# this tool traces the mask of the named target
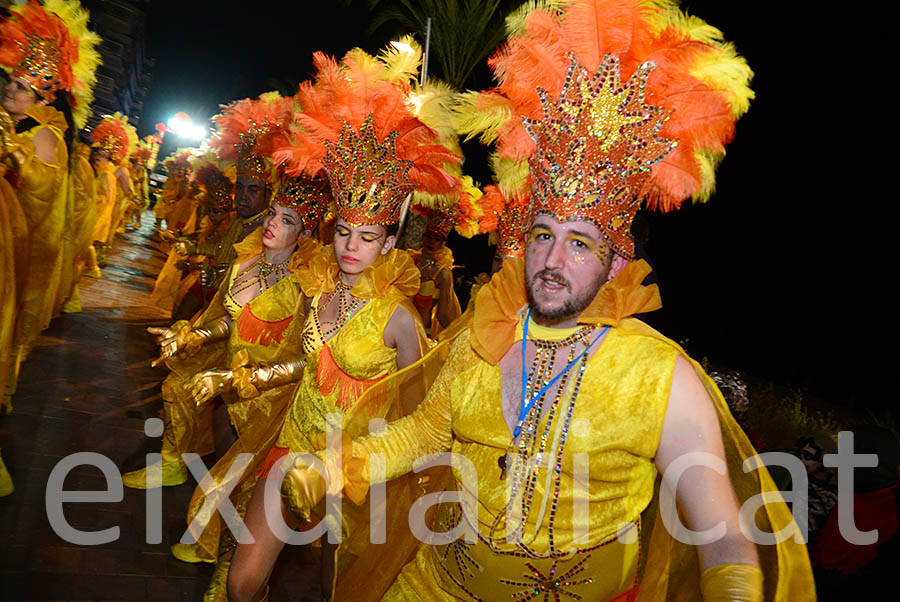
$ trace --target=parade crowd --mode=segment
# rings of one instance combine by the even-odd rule
[[[770,496],[751,518],[760,531],[792,533],[797,523],[766,468],[743,469],[758,447],[736,421],[719,384],[676,344],[637,318],[662,306],[648,263],[637,257],[630,227],[637,210],[672,211],[689,199],[705,202],[715,189],[715,170],[753,96],[750,67],[716,28],[680,11],[677,1],[595,0],[530,3],[509,18],[507,39],[489,60],[497,87],[467,93],[421,77],[422,49],[408,37],[373,55],[357,48],[338,58],[315,52],[313,75],[291,97],[272,92],[223,104],[210,139],[198,148],[178,149],[157,165],[166,125],[143,137],[118,113],[86,131],[99,38],[87,29],[88,15],[74,0],[29,1],[0,23],[0,61],[8,72],[0,112],[0,377],[4,411],[12,411],[19,368],[39,335],[60,312],[78,313],[80,279],[100,278],[116,234],[139,227],[152,204],[153,235],[169,253],[150,296],[154,305],[172,313],[169,326],[148,329],[159,345],[164,430],[159,460],[122,476],[125,487],[143,489],[181,485],[191,478],[185,454],[218,458],[187,507],[186,523],[195,540],[171,548],[178,560],[216,565],[204,600],[266,601],[270,574],[286,541],[303,532],[321,552],[321,592],[333,600],[813,600],[815,589],[806,544],[793,536],[766,544],[749,539],[741,508],[759,493]],[[454,286],[454,256],[446,241],[453,230],[465,237],[489,234],[495,254],[491,273],[479,274],[462,308]],[[463,173],[462,137],[491,143],[494,183],[481,185]],[[430,531],[455,535],[423,540],[410,519],[431,499],[420,520]],[[0,460],[0,496],[13,493],[13,479]],[[152,202],[148,182],[150,173],[165,173],[165,183]],[[679,529],[718,534],[699,543],[678,535]],[[403,235],[406,224],[425,223],[419,241]],[[238,519],[222,517],[223,499]]]

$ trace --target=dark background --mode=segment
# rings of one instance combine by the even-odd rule
[[[757,73],[752,83],[757,96],[748,114],[738,123],[737,134],[718,173],[717,193],[707,205],[686,206],[673,214],[647,216],[649,253],[657,270],[664,306],[650,321],[669,336],[686,344],[692,355],[800,389],[841,405],[892,411],[895,402],[889,384],[894,375],[892,270],[888,270],[895,234],[891,215],[896,195],[885,176],[893,172],[894,102],[887,89],[896,72],[894,51],[888,49],[887,16],[873,12],[876,5],[793,2],[740,3],[727,0],[694,0],[681,6],[723,30]],[[141,128],[144,134],[179,110],[201,119],[212,116],[220,103],[274,89],[292,93],[296,84],[310,75],[312,50],[340,55],[356,45],[375,53],[397,32],[386,26],[370,36],[366,31],[371,15],[364,3],[312,2],[182,2],[153,0],[149,20],[148,52],[157,62]],[[450,239],[459,261],[484,270],[489,255],[485,241],[466,242]],[[468,144],[466,170],[483,183],[488,180],[482,153]],[[490,86],[489,72],[483,66],[471,80],[473,88]],[[163,153],[175,146],[168,140]]]

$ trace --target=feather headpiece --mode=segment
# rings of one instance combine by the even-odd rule
[[[118,165],[130,154],[132,150],[137,148],[138,140],[135,128],[128,123],[128,118],[118,112],[112,115],[106,115],[94,129],[90,137],[94,146],[107,152],[111,161]]]
[[[357,48],[348,52],[340,62],[321,53],[314,53],[315,80],[302,83],[296,97],[302,108],[295,116],[294,127],[305,134],[276,152],[276,161],[285,164],[285,171],[292,175],[316,175],[323,167],[330,182],[337,214],[352,224],[393,224],[399,222],[402,205],[407,196],[415,191],[444,195],[458,189],[458,178],[447,171],[446,165],[459,163],[459,157],[441,143],[437,133],[416,116],[411,84],[421,60],[421,51],[410,46],[395,45],[376,58]]]
[[[172,152],[163,162],[164,167],[170,174],[175,170],[179,170],[186,174],[190,173],[193,167],[192,160],[194,153],[192,149],[188,148],[182,148]]]
[[[102,60],[95,47],[102,41],[98,35],[87,29],[90,14],[76,0],[48,0],[42,5],[36,0],[30,0],[26,5],[12,5],[10,17],[0,24],[0,63],[9,69],[12,77],[26,80],[38,96],[52,103],[58,90],[70,93],[74,124],[79,129],[85,126],[93,96],[92,90],[96,81],[95,72]]]
[[[278,93],[270,92],[262,95],[257,99],[243,99],[222,107],[223,112],[213,118],[218,131],[209,143],[221,159],[234,162],[237,167],[237,177],[255,177],[269,183],[273,183],[272,155],[275,149],[287,143],[288,128],[293,112],[293,98],[282,98]]]
[[[281,173],[277,189],[273,198],[273,202],[296,211],[301,218],[305,229],[312,230],[318,225],[329,210],[333,201],[329,182],[323,174],[311,178],[304,175],[294,177]]]
[[[506,161],[505,179],[499,182],[505,196],[528,198],[535,214],[550,214],[560,220],[587,219],[595,223],[618,253],[629,258],[634,250],[629,228],[642,199],[650,209],[674,210],[689,196],[704,202],[714,190],[714,169],[733,135],[735,120],[746,111],[753,93],[748,86],[752,71],[717,29],[679,11],[676,0],[548,0],[530,3],[507,20],[508,40],[488,61],[500,83],[493,91],[468,94],[460,105],[458,125],[461,133],[496,142],[500,161]]]

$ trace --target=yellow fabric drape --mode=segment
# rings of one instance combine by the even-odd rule
[[[66,244],[71,246],[66,251],[63,274],[59,291],[57,303],[60,304],[72,296],[79,279],[93,241],[93,232],[98,218],[94,171],[89,161],[90,147],[84,144],[79,144],[71,162],[71,168],[69,192],[72,215],[71,227],[67,228]]]
[[[14,377],[15,363],[14,349],[16,326],[20,303],[20,296],[27,272],[28,258],[28,232],[25,217],[14,190],[4,177],[0,176],[0,395],[5,395],[7,382]]]
[[[93,232],[93,240],[105,243],[108,240],[117,198],[117,185],[114,174],[115,166],[108,162],[99,166],[94,185],[96,199],[97,213],[98,217]]]
[[[64,246],[60,244],[67,227],[68,177],[68,154],[63,137],[67,124],[63,114],[51,107],[34,105],[26,111],[26,115],[35,119],[39,126],[18,135],[25,160],[18,172],[16,192],[26,220],[29,234],[28,269],[20,296],[21,302],[17,339],[20,361],[24,358],[39,333],[48,326],[53,315],[63,270]],[[50,130],[56,139],[53,163],[46,163],[36,156],[32,140],[39,130]]]

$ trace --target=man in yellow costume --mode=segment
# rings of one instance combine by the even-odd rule
[[[631,316],[660,307],[657,287],[642,285],[650,266],[634,257],[629,225],[642,200],[661,210],[674,209],[689,196],[709,196],[715,165],[753,94],[747,86],[751,72],[716,30],[679,12],[675,4],[580,0],[563,5],[528,6],[510,20],[509,40],[490,61],[501,84],[491,92],[469,95],[461,111],[465,133],[490,132],[508,169],[500,171],[500,188],[528,200],[532,210],[523,259],[509,259],[477,296],[471,325],[453,341],[448,359],[419,409],[376,435],[358,437],[341,455],[324,452],[326,480],[314,469],[299,466],[288,473],[281,490],[284,502],[306,520],[327,489],[358,501],[369,483],[393,479],[409,472],[430,454],[451,451],[456,491],[444,492],[436,513],[437,532],[452,532],[425,542],[394,580],[373,576],[360,599],[435,601],[482,600],[812,600],[816,596],[805,548],[792,537],[776,545],[754,545],[742,510],[753,495],[775,489],[765,468],[744,473],[741,462],[756,455],[712,381],[680,347]],[[798,531],[786,506],[777,495],[749,519],[762,532]]]

